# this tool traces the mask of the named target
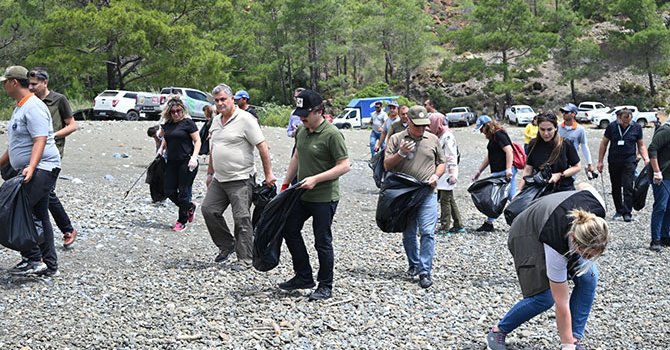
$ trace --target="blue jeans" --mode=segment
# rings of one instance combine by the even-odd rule
[[[657,241],[664,237],[670,237],[670,180],[663,180],[662,184],[652,184],[652,188],[654,197],[654,201],[651,218],[651,237],[652,241]]]
[[[510,202],[516,193],[516,184],[515,177],[517,173],[518,170],[514,167],[512,167],[512,177],[510,178],[510,182],[511,184],[508,199]],[[503,170],[498,172],[493,172],[491,173],[491,177],[505,177],[505,172],[507,171]],[[487,222],[494,222],[496,218],[488,218]]]
[[[437,196],[435,192],[426,197],[416,211],[409,216],[407,225],[403,233],[403,244],[410,267],[415,267],[420,275],[425,274],[430,275],[432,270],[432,262],[434,254],[435,240],[435,230],[438,217]],[[417,235],[418,230],[420,234],[420,244]]]
[[[370,149],[371,157],[375,155],[375,150],[374,150],[376,143],[381,137],[381,133],[374,130],[372,130],[370,134]],[[384,148],[384,143],[383,141],[379,149]]]
[[[599,273],[596,265],[594,264],[584,274],[573,278],[574,286],[570,298],[570,309],[572,324],[573,337],[579,339],[583,338],[584,329],[595,297],[595,292],[598,280]],[[524,298],[518,302],[512,307],[498,324],[499,329],[506,334],[512,332],[522,324],[552,307],[554,303],[550,288],[543,292],[530,297]]]

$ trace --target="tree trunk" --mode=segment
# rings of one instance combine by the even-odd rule
[[[108,59],[105,64],[106,64],[107,82],[107,89],[113,90],[117,90],[116,69],[115,61],[112,59]]]
[[[655,96],[656,95],[656,91],[653,78],[653,74],[651,70],[651,67],[648,56],[645,59],[645,63],[647,71],[649,82],[650,92],[651,96]]]
[[[310,38],[308,44],[309,67],[310,75],[310,88],[313,90],[318,91],[319,68],[318,65],[318,56],[316,40],[316,31],[313,25],[309,30]]]
[[[343,58],[343,74],[346,78],[347,72],[347,55],[345,54]]]
[[[405,70],[405,96],[410,96],[410,89],[411,75],[411,71],[409,68],[409,64],[406,63]]]
[[[571,94],[573,103],[576,105],[577,104],[577,100],[575,86],[575,81],[576,80],[572,79],[570,81]]]
[[[503,83],[507,84],[509,80],[509,71],[507,54],[506,50],[503,50],[502,52],[503,74]],[[512,98],[511,94],[506,84],[505,88],[505,97],[507,107],[512,105]]]

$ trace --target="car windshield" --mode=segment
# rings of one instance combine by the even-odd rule
[[[102,92],[99,96],[116,96],[118,93],[118,91],[106,91]]]
[[[519,113],[534,113],[534,111],[529,107],[521,107],[517,109],[518,114]]]
[[[466,112],[466,109],[464,108],[454,108],[450,111],[454,113]]]

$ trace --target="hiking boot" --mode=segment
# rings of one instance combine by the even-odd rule
[[[419,285],[423,288],[425,289],[428,288],[433,285],[433,282],[431,276],[427,274],[423,274],[419,276]]]
[[[493,232],[494,230],[494,228],[493,223],[487,221],[474,231],[479,232]]]
[[[458,226],[460,227],[453,227],[447,232],[452,233],[466,233],[466,231],[464,227]]]
[[[418,269],[415,267],[411,267],[406,271],[405,275],[408,279],[413,280],[418,276]]]
[[[56,277],[60,276],[60,273],[58,269],[54,269],[48,268],[43,271],[36,273],[35,272],[35,276],[42,277]]]
[[[661,241],[659,240],[655,240],[651,241],[649,249],[656,252],[660,252],[662,249]]]
[[[661,238],[660,242],[661,246],[670,246],[670,237],[661,237]]]
[[[74,228],[71,232],[67,232],[63,234],[63,247],[66,249],[70,248],[75,241],[77,234],[76,228],[75,230]]]
[[[631,222],[632,220],[632,215],[630,214],[623,214],[623,221],[626,222]]]
[[[331,298],[332,296],[332,292],[331,288],[326,287],[322,286],[319,286],[315,291],[311,293],[309,297],[309,301],[325,300]]]
[[[289,280],[278,284],[278,288],[286,291],[290,291],[298,289],[308,289],[312,288],[316,285],[312,279],[307,281],[300,279],[296,276]]]
[[[173,231],[180,232],[184,231],[186,229],[186,225],[184,223],[176,222],[176,223],[173,228]]]
[[[233,252],[233,250],[228,250],[220,249],[220,250],[217,256],[215,257],[214,262],[217,263],[225,262],[230,256]]]
[[[501,331],[495,332],[492,327],[486,336],[487,345],[488,349],[493,350],[507,350],[505,343],[506,334]]]
[[[36,274],[42,272],[47,269],[46,264],[41,261],[22,260],[22,261],[9,271],[10,274],[15,275],[31,275]]]
[[[194,221],[196,210],[197,204],[196,206],[195,202],[191,202],[191,206],[188,211],[188,215],[187,220],[190,224],[191,223]]]

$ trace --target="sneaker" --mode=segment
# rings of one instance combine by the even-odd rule
[[[493,224],[487,221],[474,231],[479,232],[492,232],[494,231],[494,227]]]
[[[452,233],[466,233],[466,231],[464,227],[458,226],[460,227],[453,227],[447,232]]]
[[[631,222],[632,220],[632,215],[630,214],[623,214],[623,218],[624,222]]]
[[[411,267],[406,271],[405,275],[408,279],[413,280],[418,276],[418,269],[415,267]]]
[[[60,276],[60,273],[58,269],[54,269],[48,268],[43,271],[34,274],[37,276],[40,277],[56,277]]]
[[[487,345],[488,349],[493,350],[507,350],[505,343],[506,334],[500,331],[496,332],[491,328],[486,337]]]
[[[326,287],[322,286],[319,286],[315,291],[311,293],[309,297],[309,301],[325,300],[331,298],[332,296],[332,292],[331,288]]]
[[[316,285],[313,280],[306,281],[302,280],[295,276],[289,280],[278,284],[278,288],[286,291],[290,291],[298,289],[308,289],[312,288]]]
[[[184,231],[186,229],[186,225],[182,223],[178,222],[177,221],[173,228],[174,231],[179,232]]]
[[[618,213],[617,213],[613,215],[612,220],[617,220],[622,219],[622,214]]]
[[[245,263],[239,262],[231,266],[231,270],[235,271],[236,272],[240,272],[245,271],[251,268],[252,265]]]
[[[28,260],[24,262],[23,260],[13,268],[9,272],[14,275],[31,275],[40,273],[47,269],[46,264],[41,261],[30,261]]]
[[[431,276],[427,274],[423,274],[419,276],[419,285],[423,288],[425,289],[428,288],[433,285],[433,282]]]
[[[583,345],[580,340],[576,340],[578,341],[574,343],[575,347],[575,350],[586,350],[586,346]]]
[[[661,246],[670,246],[670,237],[661,237],[661,238],[660,242]]]
[[[71,232],[67,232],[63,234],[63,246],[65,249],[70,248],[75,241],[77,234],[76,228],[75,230],[74,228]]]
[[[230,256],[233,252],[233,250],[225,250],[221,249],[216,257],[215,256],[214,262],[217,263],[225,262]]]
[[[441,229],[443,228],[436,230],[435,234],[438,236],[447,236],[449,235],[449,231],[446,229]]]
[[[653,240],[650,244],[650,245],[649,249],[656,252],[660,252],[662,249],[661,241],[655,240]]]
[[[191,206],[188,211],[188,214],[187,221],[190,223],[194,221],[196,210],[197,204],[196,206],[195,202],[191,202]]]

